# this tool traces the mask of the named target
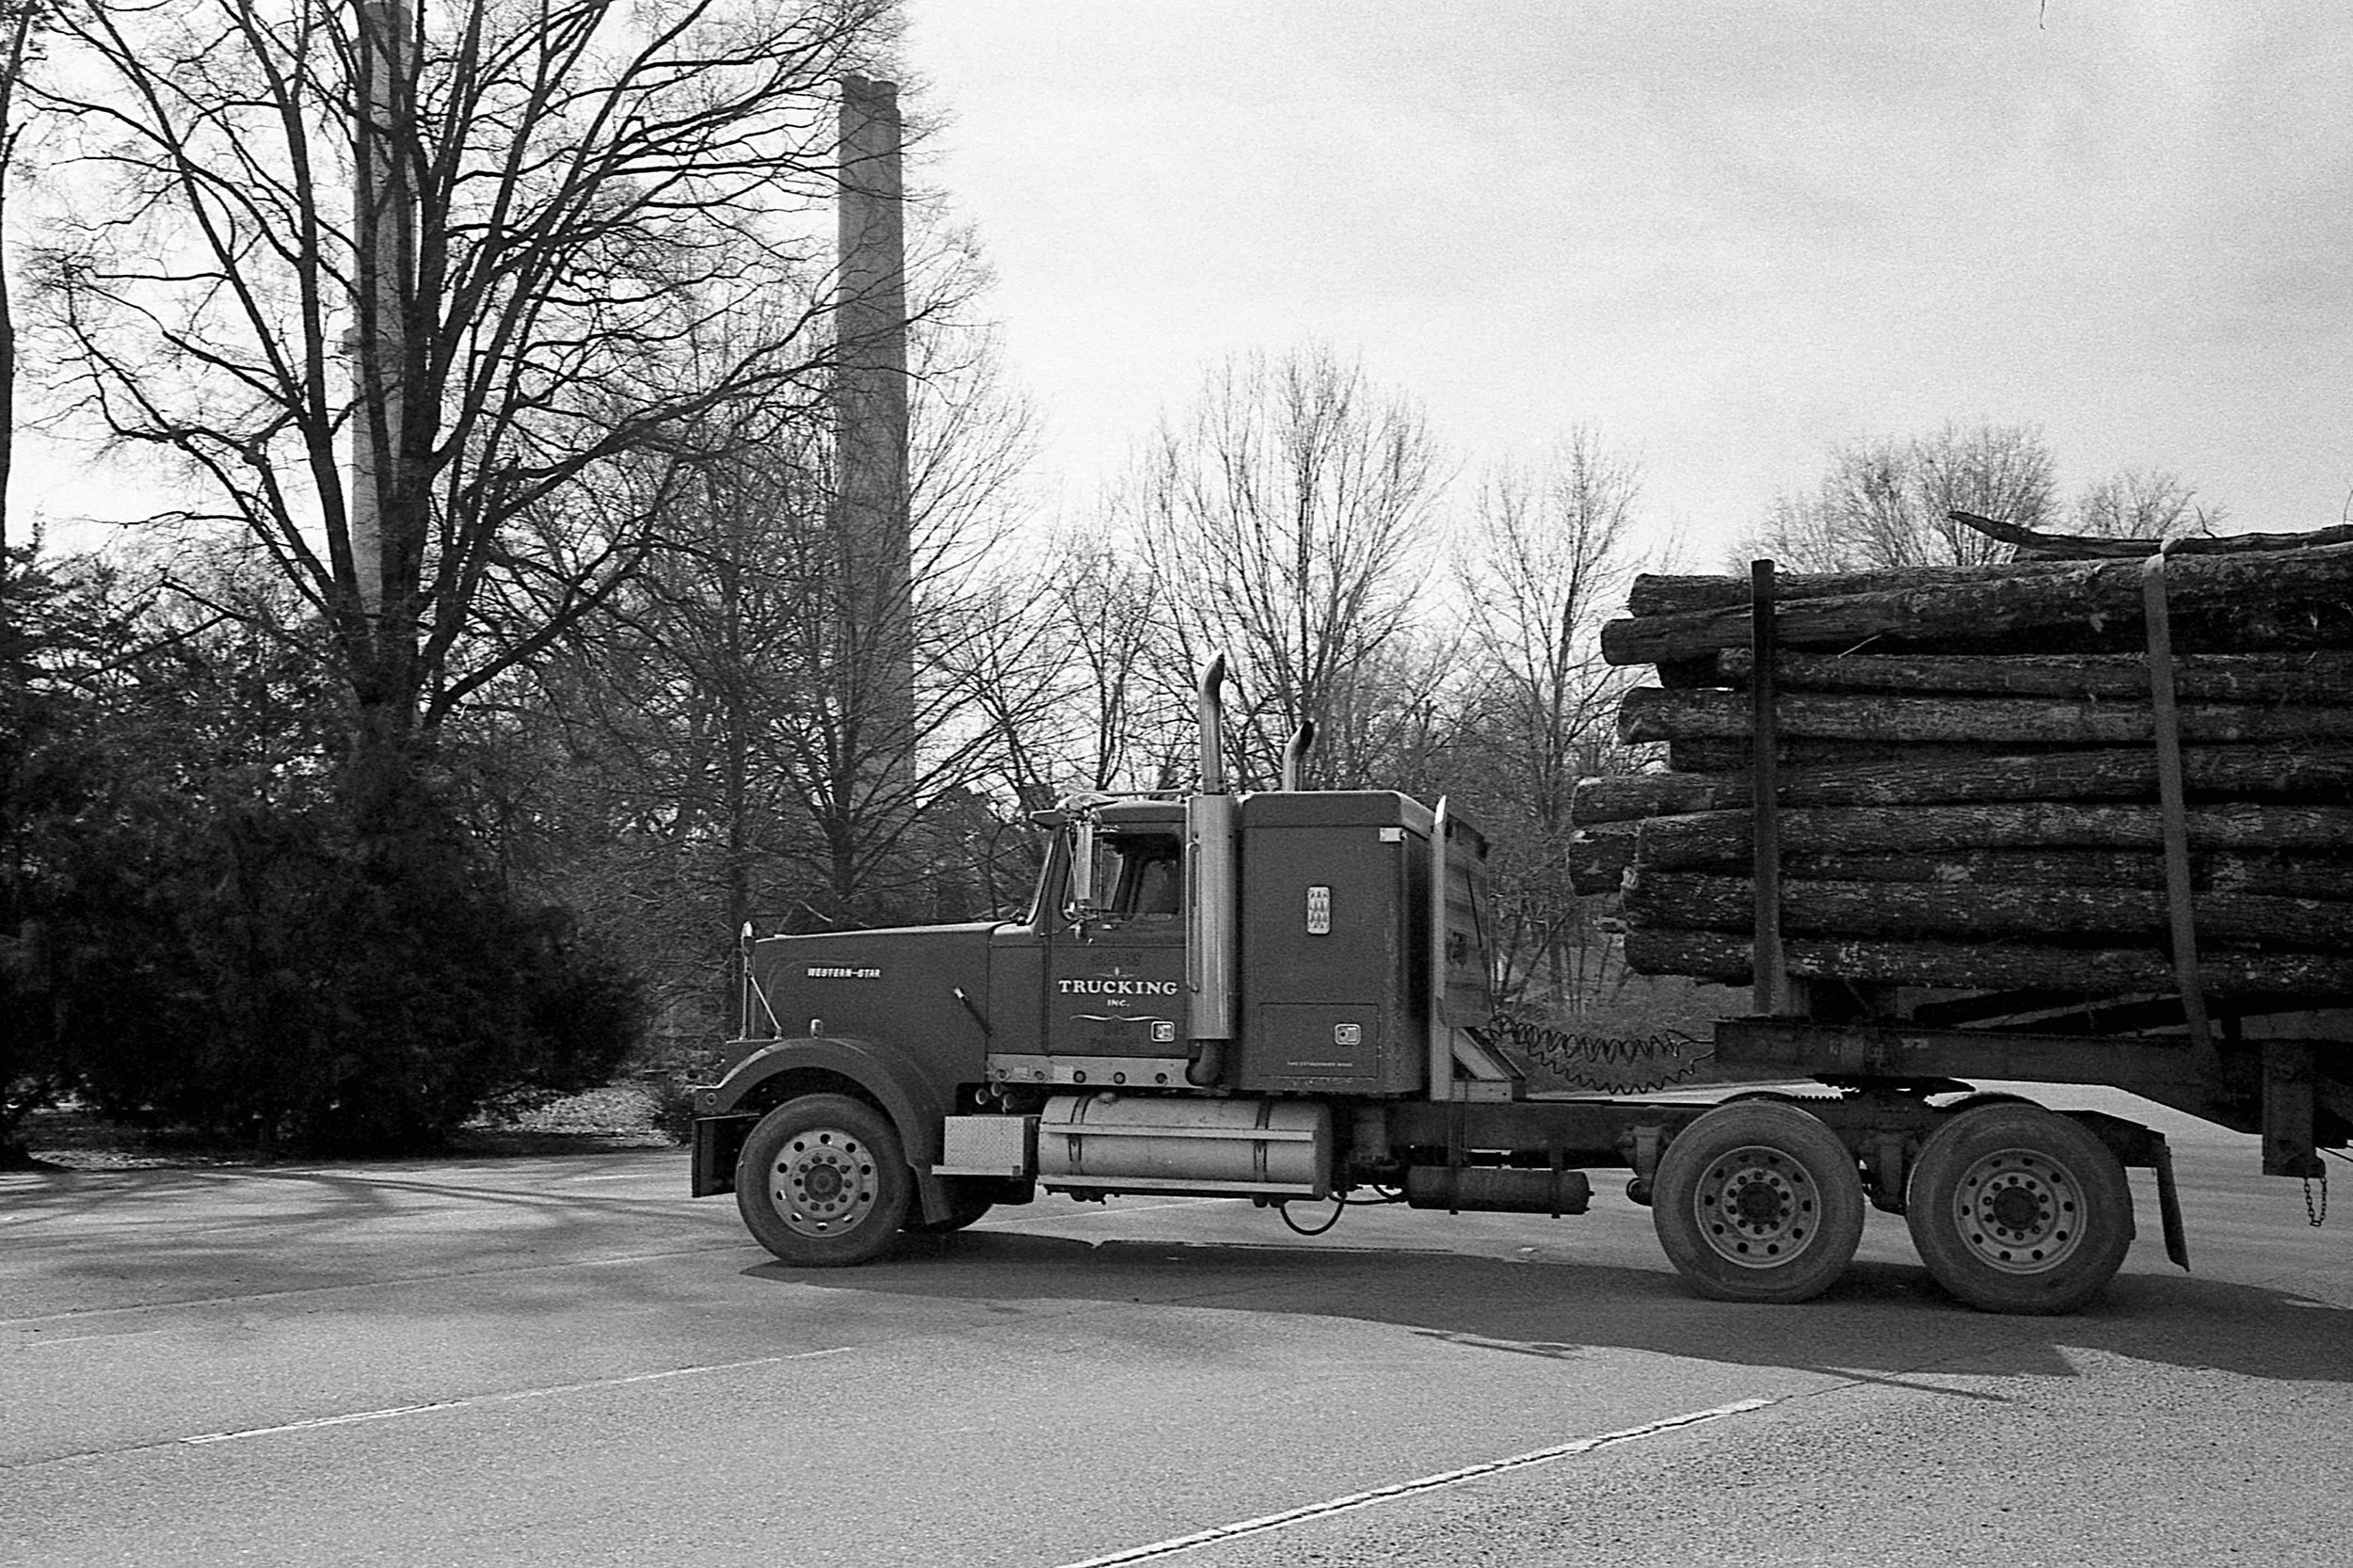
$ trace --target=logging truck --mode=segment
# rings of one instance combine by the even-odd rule
[[[2316,1140],[2342,1145],[2349,1120],[2342,1047],[2234,1029],[2192,1047],[2152,1034],[2166,1010],[2052,1021],[2072,1001],[2008,995],[1973,1014],[1959,991],[1804,983],[1785,971],[1772,921],[1761,917],[1740,961],[1765,1006],[1714,1026],[1716,1064],[1752,1081],[1814,1080],[1811,1093],[1753,1090],[1718,1099],[1536,1091],[1514,1051],[1529,1036],[1494,1007],[1486,838],[1460,810],[1389,792],[1298,788],[1307,731],[1292,737],[1279,788],[1251,791],[1227,782],[1217,660],[1198,685],[1199,787],[1185,793],[1081,794],[1032,818],[1046,843],[1033,900],[1017,919],[941,926],[754,937],[745,932],[744,1029],[718,1082],[694,1090],[692,1192],[734,1194],[750,1234],[788,1265],[856,1265],[883,1256],[904,1232],[953,1232],[1000,1205],[1151,1193],[1244,1199],[1269,1208],[1388,1201],[1416,1208],[1569,1216],[1588,1210],[1596,1172],[1620,1173],[1678,1272],[1706,1297],[1759,1304],[1805,1301],[1837,1281],[1856,1250],[1867,1206],[1903,1215],[1929,1273],[1961,1302],[1995,1312],[2064,1313],[2090,1300],[2120,1267],[2135,1230],[2127,1171],[2151,1172],[2169,1257],[2188,1262],[2165,1138],[2124,1118],[1973,1091],[1973,1078],[2108,1084],[2265,1134],[2265,1169],[2309,1175]],[[1765,736],[1750,843],[1772,857],[1773,748]]]

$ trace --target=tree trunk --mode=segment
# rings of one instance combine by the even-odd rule
[[[1965,989],[2053,989],[2086,995],[2172,992],[2176,985],[2171,959],[2158,951],[1794,938],[1784,944],[1784,964],[1794,978]],[[2214,996],[2254,993],[2353,995],[2353,957],[2317,953],[2250,953],[2217,950],[2201,954],[2201,985]],[[1638,973],[1681,975],[1728,984],[1752,984],[1750,937],[1717,932],[1638,928],[1624,938],[1627,966]]]
[[[2150,889],[2051,886],[1790,880],[1782,883],[1781,911],[1784,931],[1799,936],[2013,942],[2090,937],[2126,944],[2161,941],[2169,929],[2166,900]],[[2353,903],[2209,892],[2195,899],[2195,926],[2201,940],[2263,944],[2266,947],[2353,952]],[[1748,927],[1754,910],[1754,883],[1746,877],[1658,872],[1639,866],[1625,882],[1624,912],[1648,929],[1668,926],[1737,931]]]
[[[16,122],[14,95],[29,56],[36,54],[32,41],[46,8],[27,2],[18,5],[8,22],[4,54],[0,54],[0,235],[8,232],[8,207],[21,127]],[[4,568],[9,543],[10,498],[16,428],[16,373],[18,366],[18,340],[14,324],[13,296],[5,250],[0,250],[0,568]]]
[[[390,879],[438,865],[440,855],[453,846],[454,820],[432,794],[426,762],[430,743],[421,735],[409,702],[376,699],[360,704],[338,777],[339,794],[356,840],[360,865]]]

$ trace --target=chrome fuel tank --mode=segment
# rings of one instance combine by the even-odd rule
[[[1063,1095],[1048,1099],[1037,1127],[1037,1176],[1048,1190],[1083,1192],[1167,1192],[1218,1195],[1326,1196],[1331,1188],[1332,1133],[1330,1110],[1321,1104],[1274,1099],[1188,1099],[1170,1096]]]

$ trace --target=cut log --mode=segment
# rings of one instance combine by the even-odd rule
[[[1931,855],[1985,848],[2154,849],[2161,845],[2161,813],[2156,807],[2019,803],[1897,808],[1865,807],[1798,809],[1782,812],[1781,840],[1792,853],[1906,854]],[[2185,812],[2190,844],[2199,850],[2297,851],[2353,858],[2353,808],[2244,804],[2196,807]],[[1694,869],[1743,862],[1752,855],[1751,811],[1728,810],[1642,820],[1634,859],[1653,870]]]
[[[1617,892],[1624,872],[1634,861],[1641,824],[1629,821],[1598,824],[1573,833],[1566,854],[1572,889],[1580,896]]]
[[[1776,575],[1777,602],[1936,588],[1947,584],[1975,584],[1993,577],[2025,579],[2063,576],[2083,565],[2086,558],[2045,557],[1974,566],[1929,566],[1820,572],[1784,571]],[[1663,616],[1723,608],[1746,609],[1750,601],[1753,579],[1745,572],[1738,574],[1637,574],[1626,601],[1629,616]],[[2305,535],[2270,536],[2333,546],[2353,542],[2353,530],[2330,528]],[[2150,552],[2141,551],[2129,557],[2135,569]]]
[[[1794,578],[1777,610],[1777,634],[1784,648],[1847,651],[1874,639],[1893,639],[1888,650],[2017,651],[2130,650],[2142,636],[2142,564],[2138,561],[2041,563],[1974,570],[1960,578],[1872,592],[1812,599],[1794,591],[1804,578]],[[2181,652],[2253,650],[2279,647],[2353,646],[2353,544],[2284,552],[2196,557],[2172,562],[2168,568],[2168,603],[2176,620],[2174,645]],[[1605,660],[1620,665],[1688,659],[1749,643],[1749,610],[1741,606],[1610,621],[1601,632]],[[2209,625],[2198,621],[2200,613],[2228,617]]]
[[[1837,655],[1787,653],[1776,661],[1775,677],[1782,691],[1845,692],[2146,699],[2151,689],[2144,655]],[[2294,703],[2353,706],[2353,653],[2316,649],[2299,654],[2187,654],[2173,661],[2174,694],[2182,701]],[[1752,652],[1745,648],[1725,649],[1714,658],[1712,679],[1686,679],[1666,684],[1746,686],[1754,663]]]
[[[2353,526],[2324,527],[2301,533],[2268,533],[2230,536],[2185,536],[2168,540],[2150,538],[2111,538],[2043,533],[1956,509],[1946,517],[2016,549],[2019,560],[2056,560],[2146,557],[2169,547],[2176,554],[2230,553],[2303,548],[2353,541]]]
[[[2171,959],[2159,951],[1796,938],[1784,943],[1785,966],[1794,978],[1945,988],[2066,990],[2088,996],[2171,992],[2175,987]],[[2353,957],[2323,953],[2253,953],[2217,949],[2201,953],[2201,987],[2217,998],[2265,994],[2353,999]],[[1729,984],[1752,984],[1749,937],[1727,933],[1639,928],[1625,934],[1623,950],[1628,968],[1638,973],[1684,976]]]
[[[2149,700],[2108,701],[2066,699],[1794,694],[1782,696],[1775,709],[1784,735],[1889,744],[2147,744],[2155,734]],[[2337,707],[2190,702],[2177,708],[2180,739],[2190,744],[2248,744],[2292,740],[2353,741],[2353,703]],[[1750,732],[1750,698],[1745,693],[1639,687],[1625,694],[1616,721],[1619,739],[1627,744],[1690,739],[1740,739]]]
[[[1965,850],[1937,856],[1814,854],[1785,855],[1784,877],[1820,881],[2045,886],[2155,891],[2166,888],[2166,873],[2161,855],[2153,851]],[[2302,858],[2234,852],[2209,852],[2192,856],[2192,888],[2199,893],[2223,892],[2353,904],[2353,859]]]
[[[1906,939],[1928,938],[2039,943],[2066,938],[2100,938],[2118,946],[2159,942],[2169,929],[2166,900],[2154,889],[2048,886],[1821,881],[1784,878],[1781,904],[1783,930],[1800,936]],[[2215,892],[2195,900],[2195,921],[2201,940],[2353,953],[2353,904]],[[1677,927],[1739,930],[1755,909],[1753,883],[1746,877],[1652,871],[1638,865],[1624,881],[1623,913],[1644,928]]]
[[[1991,572],[2010,575],[2062,575],[2075,563],[2041,562],[1970,567],[1923,567],[1826,572],[1777,572],[1775,589],[1777,603],[1976,583]],[[1628,615],[1638,617],[1667,616],[1723,608],[1747,609],[1753,590],[1750,575],[1641,574],[1636,576],[1628,595]]]
[[[1892,760],[1889,746],[1876,743],[1801,737],[1785,740],[1775,752],[1783,770],[1849,768],[1884,765]],[[1665,758],[1673,772],[1705,774],[1745,773],[1749,765],[1751,748],[1748,740],[1705,739],[1675,740],[1665,744]],[[1969,765],[2001,754],[2000,748],[1972,744],[1922,744],[1904,746],[1901,760],[1908,765]]]
[[[1933,761],[1914,761],[1908,750],[1880,761],[1835,767],[1787,768],[1780,777],[1780,803],[1785,808],[2042,800],[2153,799],[2156,792],[2155,758],[2145,747],[2025,754],[1965,753]],[[2185,784],[2190,792],[2243,798],[2313,796],[2328,801],[2353,800],[2353,747],[2282,746],[2193,746],[2183,749]],[[1738,771],[1705,774],[1659,773],[1596,777],[1578,784],[1571,814],[1580,827],[1656,816],[1737,808],[1750,804],[1751,784],[1744,766]]]

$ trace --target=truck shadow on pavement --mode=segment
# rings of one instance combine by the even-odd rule
[[[2353,1309],[2279,1289],[2181,1276],[2122,1273],[2085,1312],[2053,1319],[1979,1314],[1946,1296],[1919,1265],[1860,1259],[1828,1294],[1795,1307],[1715,1303],[1693,1295],[1671,1271],[1404,1250],[1322,1250],[1296,1246],[1122,1240],[1100,1242],[980,1231],[949,1238],[911,1238],[895,1258],[852,1271],[805,1270],[766,1262],[745,1276],[832,1290],[967,1302],[1022,1312],[1067,1303],[1347,1319],[1404,1328],[1419,1336],[1499,1354],[1565,1361],[1606,1349],[1906,1383],[1922,1374],[2074,1377],[2084,1352],[2267,1379],[2353,1384]],[[1967,1398],[1999,1398],[1949,1387],[1931,1390]]]
[[[905,1237],[893,1257],[855,1270],[797,1270],[765,1258],[740,1231],[732,1208],[600,1184],[671,1172],[660,1158],[602,1157],[481,1165],[438,1162],[338,1169],[149,1172],[21,1178],[0,1185],[0,1317],[77,1314],[311,1291],[400,1288],[367,1298],[369,1311],[429,1318],[461,1291],[471,1310],[543,1315],[590,1288],[601,1302],[712,1311],[747,1286],[818,1290],[854,1311],[860,1296],[968,1304],[973,1320],[1087,1307],[1361,1320],[1480,1353],[1562,1363],[1606,1350],[1893,1379],[1955,1371],[2073,1377],[2086,1353],[2278,1380],[2353,1384],[2353,1296],[2333,1249],[2298,1255],[2315,1288],[2299,1294],[2295,1256],[2258,1286],[2132,1265],[2087,1312],[2052,1320],[1977,1314],[1945,1296],[1918,1264],[1872,1246],[1824,1298],[1793,1308],[1735,1305],[1698,1299],[1663,1262],[1628,1266],[1648,1228],[1637,1218],[1593,1240],[1611,1260],[1566,1256],[1561,1245],[1498,1256],[1499,1240],[1459,1247],[1127,1237],[1099,1242],[985,1226],[952,1237]]]

